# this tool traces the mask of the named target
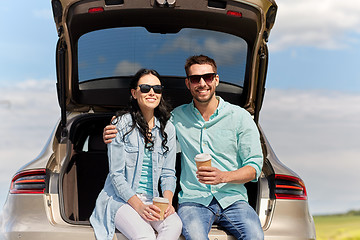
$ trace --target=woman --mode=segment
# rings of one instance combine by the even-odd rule
[[[113,239],[115,227],[129,239],[178,239],[181,233],[182,224],[172,205],[172,199],[176,184],[175,169],[176,145],[175,128],[168,120],[170,116],[169,111],[162,97],[162,88],[158,73],[154,70],[140,69],[135,75],[130,84],[131,93],[129,111],[125,114],[116,118],[115,122],[118,132],[116,138],[108,145],[109,171],[104,187],[98,197],[95,208],[90,218],[97,239]],[[163,197],[167,198],[170,204],[165,212],[165,219],[160,221],[160,209],[152,204],[152,198],[159,196],[158,185],[159,180]]]

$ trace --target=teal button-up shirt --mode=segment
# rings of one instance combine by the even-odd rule
[[[205,121],[193,103],[182,105],[173,110],[171,120],[175,126],[177,138],[181,148],[181,172],[180,179],[181,191],[179,194],[179,203],[190,202],[194,202],[208,206],[214,196],[220,204],[222,208],[226,208],[238,200],[248,201],[246,187],[242,184],[226,183],[215,185],[207,185],[200,183],[196,177],[197,168],[194,159],[195,155],[199,153],[209,153],[212,158],[212,165],[222,171],[231,171],[236,170],[244,166],[252,166],[256,171],[256,179],[252,180],[256,182],[262,170],[263,157],[259,133],[257,127],[250,114],[244,109],[240,107],[229,103],[218,97],[219,104],[214,114],[210,117],[209,121]]]

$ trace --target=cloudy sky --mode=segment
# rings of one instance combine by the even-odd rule
[[[360,191],[358,185],[360,181],[360,142],[358,138],[360,131],[360,70],[359,66],[360,42],[360,1],[356,0],[300,0],[296,1],[278,0],[278,12],[276,22],[269,41],[270,59],[267,80],[267,90],[260,119],[261,124],[279,159],[302,177],[307,187],[311,214],[319,214],[345,212],[351,209],[360,209]],[[22,166],[40,153],[59,117],[60,110],[57,103],[55,88],[55,78],[54,53],[57,37],[55,26],[52,20],[50,1],[32,1],[20,0],[20,2],[2,1],[2,12],[0,16],[0,70],[0,157],[1,161],[0,176],[0,205],[4,204],[12,175]]]

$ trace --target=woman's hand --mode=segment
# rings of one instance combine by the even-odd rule
[[[135,209],[141,217],[148,221],[159,221],[160,219],[160,209],[154,205],[147,205],[143,204],[139,209]]]
[[[142,202],[137,195],[133,195],[128,201],[129,205],[144,219],[148,221],[159,221],[160,219],[160,214],[159,216],[160,211],[161,210],[157,207],[151,204],[152,205],[147,205]]]
[[[175,208],[170,204],[169,204],[167,209],[165,211],[164,215],[164,219],[171,215],[171,214],[175,213]]]
[[[165,198],[167,198],[169,200],[169,204],[167,209],[165,211],[164,215],[164,219],[171,215],[171,214],[175,213],[175,210],[173,206],[172,205],[173,193],[169,190],[165,190],[163,194]]]

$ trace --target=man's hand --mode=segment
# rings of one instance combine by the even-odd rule
[[[246,183],[255,179],[256,175],[256,170],[251,166],[245,166],[241,168],[234,171],[222,171],[218,169],[215,167],[210,167],[202,166],[204,167],[199,167],[199,170],[195,173],[197,173],[197,177],[200,183],[202,183],[212,185],[216,185],[220,183],[229,183],[242,184]]]
[[[111,143],[113,138],[115,138],[117,133],[116,126],[114,125],[108,125],[104,128],[103,133],[103,140],[105,144]]]
[[[215,167],[210,167],[202,166],[204,167],[199,167],[199,170],[195,173],[197,173],[197,177],[200,183],[212,185],[216,185],[220,183],[224,183],[225,182],[224,177],[225,179],[226,172],[223,172],[218,169]]]

